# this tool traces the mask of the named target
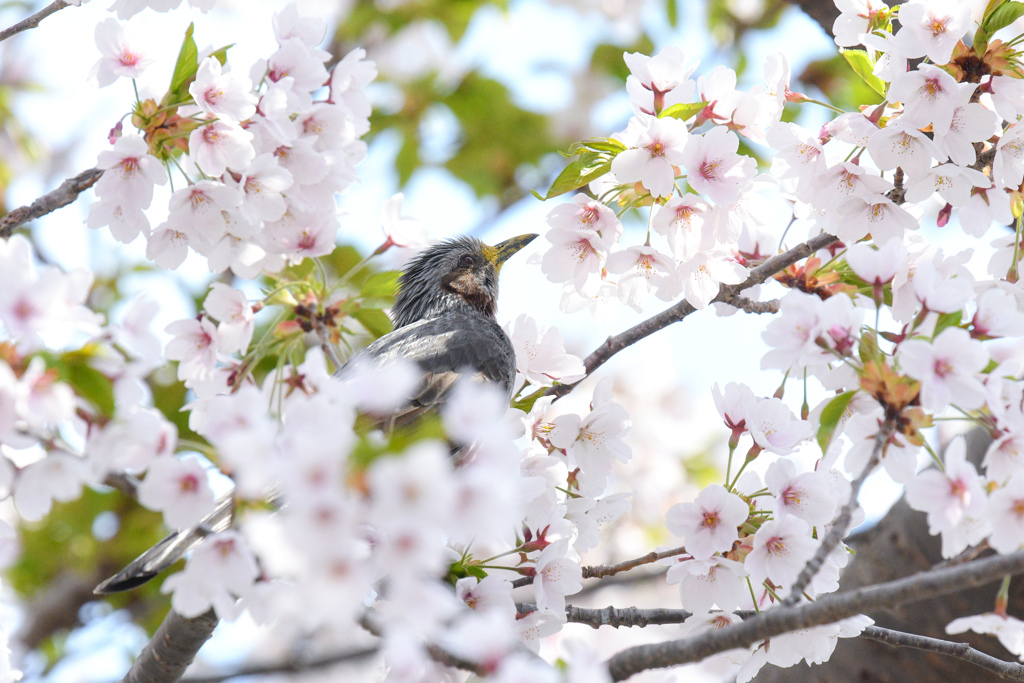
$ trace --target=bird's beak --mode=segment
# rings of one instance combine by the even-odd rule
[[[485,248],[485,256],[494,264],[496,271],[500,271],[501,267],[504,262],[531,242],[539,235],[536,234],[526,234],[506,240],[498,244],[493,247]]]

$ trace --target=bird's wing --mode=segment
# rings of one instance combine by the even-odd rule
[[[388,428],[406,424],[421,414],[444,403],[452,387],[459,378],[465,377],[499,384],[507,393],[511,390],[515,372],[515,354],[508,337],[496,323],[478,316],[443,316],[439,318],[424,320],[401,328],[378,339],[364,351],[381,366],[402,359],[417,362],[424,374],[422,383],[408,406],[381,420],[381,426]]]

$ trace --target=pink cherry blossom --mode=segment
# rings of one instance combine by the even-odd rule
[[[515,351],[518,375],[522,375],[522,381],[517,379],[515,387],[517,391],[525,381],[535,386],[552,386],[554,380],[567,385],[583,379],[586,373],[582,360],[578,357],[565,351],[563,334],[554,326],[540,330],[536,320],[527,314],[521,314],[507,330],[512,341]]]
[[[667,512],[666,523],[672,533],[683,538],[688,553],[698,560],[706,560],[716,553],[728,552],[738,538],[737,528],[746,521],[751,509],[741,498],[718,484],[711,484],[701,491],[693,502],[676,504]]]
[[[138,488],[139,502],[148,508],[162,512],[166,525],[172,529],[183,529],[197,524],[214,510],[214,492],[210,487],[206,470],[195,455],[179,459],[168,455],[155,459],[148,469],[145,478]]]
[[[811,537],[809,525],[800,518],[789,515],[782,518],[769,521],[763,524],[753,538],[753,548],[747,556],[744,563],[755,585],[762,583],[766,579],[770,579],[775,585],[790,586],[818,547],[818,541]]]
[[[999,553],[1008,554],[1019,550],[1024,544],[1024,478],[1018,475],[1012,477],[1005,485],[990,494],[986,503],[984,515],[991,523],[992,531],[988,539],[988,544]]]
[[[202,111],[218,118],[238,122],[251,118],[256,112],[256,97],[252,93],[252,81],[247,77],[224,71],[219,59],[211,56],[203,60],[199,65],[195,80],[189,87],[189,92]]]
[[[665,287],[674,273],[675,263],[666,255],[661,253],[649,246],[635,246],[611,254],[608,258],[606,264],[609,273],[619,274],[618,291],[620,300],[638,312],[642,310],[642,306],[652,291],[663,293]]]
[[[189,152],[193,161],[210,177],[220,177],[228,169],[238,172],[245,171],[255,157],[255,151],[252,144],[253,134],[232,123],[225,121],[212,121],[193,130],[189,138]]]
[[[682,161],[686,168],[688,184],[697,192],[707,196],[717,203],[728,203],[736,200],[750,184],[756,172],[756,162],[751,158],[737,154],[739,140],[736,134],[719,125],[700,136],[694,136],[683,152]]]
[[[971,17],[970,7],[955,0],[920,0],[913,2],[909,2],[900,8],[899,18],[902,29],[895,35],[897,43],[906,56],[913,58],[926,56],[935,64],[944,64],[950,60],[955,45],[968,30]]]
[[[975,517],[981,515],[986,499],[983,488],[983,483],[973,464],[966,460],[966,447],[964,438],[958,437],[947,446],[943,470],[931,468],[920,473],[906,485],[906,501],[913,509],[926,512],[930,534],[945,533],[960,524],[968,517]]]
[[[680,120],[669,117],[661,118],[640,114],[631,119],[626,131],[622,135],[622,140],[629,148],[616,155],[612,162],[611,169],[620,183],[641,183],[654,197],[669,197],[675,192],[676,167],[682,165],[686,146],[690,137],[685,124]]]
[[[988,363],[988,354],[980,342],[971,338],[967,331],[954,327],[943,331],[931,342],[920,339],[911,339],[901,345],[898,354],[900,366],[908,375],[921,382],[921,405],[927,410],[940,411],[952,403],[965,410],[972,410],[980,407],[984,402],[984,387],[976,375],[982,371]]]
[[[96,77],[99,87],[104,87],[114,82],[117,78],[122,76],[133,79],[138,78],[155,59],[145,55],[139,48],[142,41],[137,38],[129,36],[122,23],[112,18],[107,18],[95,26],[95,39],[102,57],[94,66],[91,75]]]
[[[124,205],[139,208],[148,208],[152,200],[154,185],[164,185],[167,181],[167,175],[162,163],[148,153],[148,146],[142,136],[135,134],[128,134],[120,137],[113,145],[113,149],[101,152],[97,159],[97,167],[106,170],[95,185],[96,194],[103,199],[118,202]]]

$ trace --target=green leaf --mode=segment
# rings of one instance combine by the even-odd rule
[[[577,189],[586,185],[593,180],[609,172],[611,167],[611,158],[593,153],[583,153],[578,160],[570,162],[554,180],[546,195],[540,198],[545,200]]]
[[[222,66],[226,64],[227,56],[227,50],[234,46],[233,43],[213,51],[210,56],[216,57]]]
[[[960,326],[962,322],[962,314],[959,310],[955,312],[940,314],[936,322],[933,337],[933,339],[939,335],[943,331],[948,328]]]
[[[817,437],[817,441],[823,453],[826,452],[839,423],[857,391],[847,391],[833,398],[821,413]]]
[[[672,28],[676,28],[678,25],[678,8],[676,0],[666,0],[666,10],[668,23]]]
[[[670,117],[685,121],[702,111],[705,107],[707,103],[701,102],[690,103],[673,105],[662,111],[658,116],[658,118]]]
[[[1024,15],[1024,3],[1015,1],[1008,1],[1000,4],[996,7],[991,12],[987,12],[980,26],[980,30],[984,31],[990,36],[999,30],[1008,26]]]
[[[879,95],[884,97],[886,89],[885,83],[879,78],[873,74],[874,63],[864,50],[844,49],[840,51],[842,56],[860,78],[874,91]]]
[[[569,150],[577,154],[576,150],[581,147],[590,149],[595,151],[616,154],[627,149],[626,145],[620,141],[609,138],[592,138],[573,145]]]
[[[368,332],[376,338],[388,333],[392,330],[392,324],[387,314],[378,308],[362,308],[352,312],[351,317],[355,318]]]
[[[194,81],[198,66],[198,49],[193,38],[194,22],[187,29],[174,69],[169,90],[162,101],[163,106],[172,106],[189,101],[191,97],[188,92],[189,85]]]

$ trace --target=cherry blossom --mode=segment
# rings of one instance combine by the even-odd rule
[[[926,512],[930,533],[934,535],[940,533],[944,534],[963,522],[965,518],[981,516],[986,499],[982,486],[982,481],[973,464],[965,460],[966,446],[963,438],[957,438],[946,448],[944,469],[931,468],[920,473],[906,485],[906,498],[909,505],[915,509]]]
[[[1002,645],[1013,654],[1024,658],[1024,621],[1005,614],[987,613],[954,619],[946,627],[946,632],[950,634],[964,633],[968,630],[983,634],[996,635]]]
[[[93,67],[91,75],[97,79],[99,87],[104,87],[113,83],[117,78],[122,76],[133,79],[139,77],[148,66],[155,60],[138,49],[140,41],[129,36],[122,23],[112,18],[107,18],[96,25],[95,32],[96,42],[102,57]]]
[[[898,355],[901,368],[910,376],[921,382],[921,405],[928,410],[940,411],[952,403],[966,410],[978,408],[984,403],[984,390],[980,380],[975,377],[988,364],[988,355],[980,342],[971,339],[969,333],[959,328],[950,328],[943,331],[931,342],[919,339],[911,339],[901,345]]]
[[[581,359],[565,351],[563,334],[555,327],[549,327],[541,331],[535,319],[527,314],[521,314],[507,329],[515,350],[517,370],[516,392],[526,381],[535,386],[551,386],[556,381],[565,384],[571,384],[585,377],[586,371]]]
[[[896,34],[897,44],[905,55],[912,58],[926,56],[935,64],[944,64],[950,60],[955,45],[966,32],[971,18],[970,7],[955,0],[918,0],[907,3],[900,8],[899,18],[902,29]]]
[[[810,471],[797,474],[796,465],[790,460],[780,459],[771,464],[765,475],[765,483],[772,496],[772,508],[777,517],[789,514],[799,517],[812,526],[822,526],[832,520],[837,510],[837,501],[830,493],[828,482],[828,475],[823,472]]]
[[[165,523],[172,529],[183,529],[197,524],[214,510],[214,494],[209,484],[205,468],[195,456],[188,456],[180,459],[168,456],[156,458],[149,467],[145,478],[138,488],[139,502],[148,508],[163,512]]]
[[[744,580],[747,572],[742,563],[716,555],[705,560],[697,559],[683,559],[672,564],[666,577],[669,584],[679,583],[681,602],[684,608],[695,614],[699,614],[710,611],[714,605],[727,612],[738,608],[745,600],[749,599],[748,589]]]
[[[193,97],[197,106],[208,114],[223,119],[239,122],[248,119],[256,113],[256,98],[252,93],[252,83],[249,78],[224,71],[220,61],[214,57],[207,57],[199,65],[195,80],[189,87],[189,92]]]
[[[991,534],[988,538],[988,544],[998,552],[1006,554],[1012,553],[1024,546],[1024,478],[1013,476],[1005,485],[991,493],[986,503],[984,516],[991,524]]]
[[[716,553],[729,551],[738,537],[737,527],[745,522],[750,512],[749,506],[737,495],[728,491],[720,484],[711,484],[700,492],[693,502],[676,504],[667,512],[666,523],[671,532],[683,538],[688,553],[698,560],[706,560]]]
[[[651,291],[661,291],[665,288],[674,272],[674,262],[666,255],[659,252],[653,248],[645,245],[625,249],[614,253],[609,256],[606,263],[607,268],[610,273],[621,275],[618,282],[618,289],[620,300],[639,312]]]
[[[654,115],[675,104],[688,103],[693,95],[695,84],[691,77],[699,63],[695,62],[686,66],[684,52],[675,46],[666,46],[656,55],[649,57],[640,53],[624,53],[623,58],[630,71],[626,81],[626,90],[630,97],[630,103],[636,113]]]
[[[697,192],[706,195],[717,203],[727,203],[738,199],[741,193],[746,190],[753,178],[756,170],[756,163],[753,158],[737,154],[739,140],[736,134],[719,125],[702,135],[693,137],[683,152],[682,161],[687,171],[687,182]]]
[[[654,197],[668,197],[674,193],[676,172],[675,168],[683,164],[685,158],[684,153],[690,136],[684,123],[671,117],[661,118],[640,114],[631,119],[626,131],[621,134],[622,141],[630,148],[616,155],[610,168],[620,182],[640,182]]]
[[[117,139],[112,150],[103,151],[98,155],[97,167],[106,170],[96,183],[95,188],[97,195],[106,200],[137,208],[148,208],[152,200],[154,185],[164,185],[167,181],[167,174],[162,164],[148,153],[148,146],[141,136],[134,134],[126,134]]]
[[[695,257],[698,252],[712,249],[715,244],[713,225],[706,218],[710,206],[696,195],[688,194],[683,197],[672,197],[654,216],[652,226],[655,232],[667,236],[673,255],[677,260],[685,261]]]
[[[541,551],[535,562],[534,588],[536,603],[539,610],[549,611],[561,618],[565,610],[565,596],[574,594],[582,589],[582,570],[578,562],[568,557],[569,549],[569,539],[562,539],[549,545]]]
[[[237,599],[242,597],[250,590],[259,570],[254,557],[241,535],[234,531],[226,531],[211,536],[191,554],[184,570],[168,577],[160,589],[165,593],[172,592],[172,607],[184,617],[196,617],[213,608],[221,619],[234,620],[240,613],[242,608]]]
[[[750,574],[751,581],[756,585],[769,578],[775,585],[790,586],[818,547],[818,541],[810,537],[808,524],[797,516],[787,516],[764,523],[753,537],[753,548],[747,556],[744,563]]]
[[[812,437],[813,431],[808,422],[796,418],[791,411],[780,399],[772,398],[754,403],[748,421],[748,429],[756,444],[767,451],[781,455],[790,454],[803,441]]]

